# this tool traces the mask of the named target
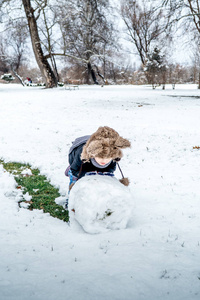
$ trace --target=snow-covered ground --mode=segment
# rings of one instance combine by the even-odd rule
[[[61,192],[60,203],[66,197],[68,182],[64,172],[67,165],[67,153],[72,141],[79,136],[93,133],[100,126],[106,125],[112,127],[132,142],[132,148],[124,151],[124,157],[120,164],[124,174],[131,180],[130,191],[133,195],[134,209],[128,229],[114,230],[99,234],[89,234],[77,227],[71,226],[40,211],[29,211],[18,207],[17,203],[21,192],[17,190],[14,178],[0,167],[0,300],[65,300],[96,300],[161,300],[185,300],[200,299],[200,150],[192,148],[200,145],[200,99],[191,96],[200,96],[200,91],[193,85],[178,86],[173,91],[169,85],[165,91],[145,86],[106,86],[102,88],[98,86],[80,86],[80,90],[68,91],[61,88],[48,90],[4,84],[0,86],[0,157],[6,161],[14,161],[28,163],[40,169]],[[116,171],[116,177],[120,179],[120,174]]]

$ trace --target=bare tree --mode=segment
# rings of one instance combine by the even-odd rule
[[[50,60],[50,63],[53,71],[56,77],[57,81],[59,81],[59,77],[55,56],[52,54],[55,53],[57,47],[59,43],[58,42],[60,34],[59,25],[58,27],[57,20],[57,16],[56,5],[54,1],[46,1],[46,5],[42,4],[41,1],[37,1],[38,5],[39,8],[40,6],[40,20],[38,20],[38,28],[40,33],[40,37],[42,42],[42,46],[45,54],[45,58]]]
[[[186,33],[188,38],[192,44],[193,52],[195,52],[196,59],[198,62],[198,70],[199,68],[199,57],[200,49],[199,44],[200,22],[200,0],[164,0],[162,3],[165,8],[168,9],[168,13],[171,17],[172,18],[172,22],[177,23],[183,28],[183,32]],[[200,70],[199,73],[199,81],[198,88],[200,88]]]
[[[40,70],[46,81],[46,88],[57,86],[57,80],[55,75],[48,61],[48,58],[45,56],[41,38],[40,39],[38,24],[39,20],[41,16],[41,12],[44,7],[48,7],[48,0],[21,0],[17,1],[11,0],[2,0],[0,8],[1,8],[1,11],[4,10],[3,18],[7,20],[5,22],[8,24],[9,15],[12,20],[20,18],[25,18],[29,33],[32,44],[33,51],[38,65]],[[25,17],[24,15],[25,12]]]
[[[145,62],[148,52],[153,49],[151,48],[156,46],[155,43],[159,41],[161,44],[161,36],[163,35],[167,36],[168,32],[167,31],[168,19],[164,13],[164,9],[153,2],[148,2],[144,0],[138,1],[140,0],[128,0],[121,2],[121,13],[122,17],[127,29],[127,33],[129,37],[129,40],[133,43],[136,48],[140,58],[142,64],[145,65]]]
[[[5,61],[6,54],[4,44],[4,42],[1,36],[0,37],[0,72],[7,73],[9,70],[9,66],[6,60]]]
[[[10,47],[10,55],[12,59],[12,65],[14,69],[15,69],[17,73],[23,61],[25,61],[25,55],[27,43],[27,40],[29,35],[26,22],[22,19],[18,19],[20,20],[10,22],[9,26],[10,30],[6,32],[5,42],[7,47],[8,52]]]
[[[72,1],[68,0],[66,5],[62,7],[62,0],[60,3],[60,13],[58,16],[58,22],[59,22],[63,38],[63,52],[70,57],[80,61],[85,67],[87,71],[87,83],[91,77],[94,83],[98,84],[97,76],[98,72],[101,75],[97,66],[99,61],[103,61],[108,50],[114,42],[114,34],[113,25],[108,21],[109,1],[101,0],[78,0]]]
[[[25,59],[24,53],[28,35],[27,28],[26,24],[23,22],[24,21],[20,19],[14,22],[9,21],[8,25],[10,29],[3,33],[1,33],[1,41],[0,56],[1,60],[7,67],[7,72],[12,70],[15,76],[19,79],[21,84],[24,85],[23,81],[20,75],[19,74],[19,68],[21,67],[22,63]]]
[[[193,63],[192,69],[193,71],[193,80],[194,82],[198,82],[198,89],[200,89],[200,40],[198,35],[194,41],[193,54],[192,64]]]
[[[41,7],[43,7],[47,6],[47,0],[41,1],[40,0],[40,4],[39,8],[38,6],[34,9],[31,3],[31,0],[22,0],[23,5],[27,20],[32,44],[33,50],[36,60],[41,72],[44,76],[46,80],[46,87],[50,88],[53,87],[57,86],[57,80],[55,75],[48,61],[43,52],[41,42],[38,31],[37,19],[39,18],[41,11]]]
[[[183,24],[192,24],[194,28],[190,27],[189,30],[191,30],[195,28],[200,34],[200,0],[164,0],[162,1],[161,1],[164,8],[169,10],[168,11],[168,15],[170,15],[172,19],[172,22],[176,22],[183,21],[182,25]]]
[[[17,3],[13,0],[3,0],[4,7],[10,3],[12,8],[14,4],[20,12],[20,16],[24,16],[21,8],[23,8],[28,22],[28,27],[32,44],[33,51],[38,65],[43,75],[46,79],[46,86],[51,87],[56,86],[59,79],[55,57],[63,56],[67,57],[76,64],[84,67],[87,75],[87,81],[89,84],[91,77],[94,83],[98,83],[97,75],[104,81],[106,61],[112,52],[111,48],[115,47],[116,43],[116,38],[114,38],[114,33],[110,8],[108,0],[19,0]],[[10,14],[8,9],[4,16]],[[21,1],[21,6],[19,5]]]

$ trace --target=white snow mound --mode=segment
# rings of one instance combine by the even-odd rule
[[[77,181],[70,193],[69,202],[70,224],[76,221],[81,225],[86,232],[91,233],[100,233],[112,230],[125,229],[131,216],[133,207],[133,198],[129,190],[129,188],[120,183],[116,178],[107,176],[97,175],[89,175],[91,176],[86,176]],[[71,210],[74,209],[75,213]]]

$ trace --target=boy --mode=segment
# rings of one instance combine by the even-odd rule
[[[90,136],[85,136],[78,138],[74,141],[72,146],[69,151],[69,165],[64,174],[70,178],[69,191],[75,183],[75,182],[87,174],[96,174],[114,176],[114,172],[116,169],[116,163],[119,167],[118,162],[123,156],[121,148],[123,149],[131,146],[130,142],[126,139],[122,138],[115,130],[109,127],[105,126],[103,127],[99,127],[97,131]],[[122,179],[119,181],[125,185],[129,184],[128,178],[124,178],[123,173],[122,175]],[[66,209],[68,206],[68,202],[67,200]],[[121,173],[122,173],[120,167],[119,168]]]

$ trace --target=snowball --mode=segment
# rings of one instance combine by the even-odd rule
[[[120,183],[116,178],[107,176],[95,175],[86,176],[77,181],[70,193],[69,200],[69,204],[70,224],[76,221],[81,225],[86,232],[91,233],[101,233],[110,230],[122,229],[126,228],[132,213],[133,203],[133,198],[129,190],[129,188]],[[75,213],[71,210],[74,209]]]

